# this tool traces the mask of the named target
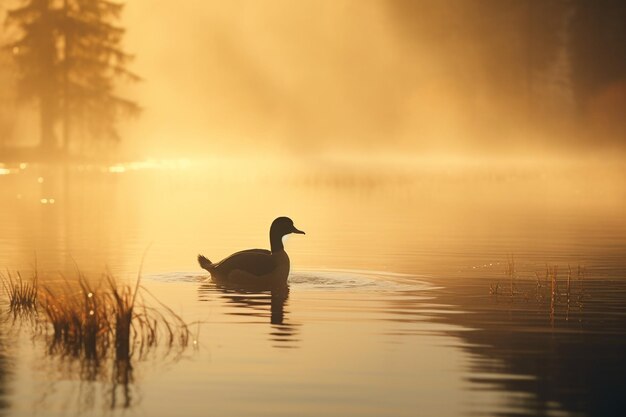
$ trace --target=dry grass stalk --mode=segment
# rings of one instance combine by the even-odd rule
[[[503,294],[499,291],[500,283],[490,284],[489,289],[490,294],[495,296],[506,295],[512,300],[521,299],[527,301],[534,300],[541,303],[545,302],[549,304],[548,306],[551,322],[553,322],[560,304],[564,304],[565,308],[565,320],[569,320],[569,314],[571,310],[573,299],[578,301],[578,310],[582,310],[583,306],[584,290],[585,268],[579,265],[577,269],[577,281],[573,279],[573,269],[568,265],[567,281],[563,284],[559,285],[559,276],[558,278],[559,267],[555,265],[554,266],[546,265],[544,278],[540,272],[534,272],[534,279],[527,281],[527,287],[533,287],[525,289],[525,280],[521,278],[515,266],[512,256],[507,262],[505,272],[510,284],[509,290]]]
[[[26,312],[34,312],[37,306],[38,286],[38,278],[36,272],[31,280],[24,280],[19,272],[16,273],[15,278],[11,273],[7,271],[6,275],[0,273],[0,278],[8,298],[10,311],[16,314]]]
[[[569,316],[571,299],[571,292],[572,288],[571,286],[572,270],[570,265],[568,263],[568,272],[566,288],[566,320],[569,320]]]
[[[1,276],[11,311],[16,312],[25,311],[39,313],[29,317],[34,317],[34,329],[36,333],[45,332],[49,353],[66,357],[79,364],[81,379],[92,381],[97,379],[112,380],[110,406],[115,409],[120,402],[117,395],[121,393],[121,404],[125,409],[131,405],[131,383],[133,379],[133,361],[140,359],[157,347],[164,347],[165,351],[159,350],[162,359],[174,352],[174,359],[184,352],[190,341],[191,332],[182,318],[158,300],[145,288],[140,285],[140,273],[134,286],[121,285],[109,274],[105,274],[95,287],[78,271],[78,278],[71,280],[65,278],[61,284],[53,287],[38,284],[37,275],[30,281],[23,280],[20,274]],[[145,300],[145,296],[152,297],[158,304],[155,309]],[[108,374],[107,369],[112,369],[113,374]]]
[[[516,276],[515,261],[513,256],[511,256],[507,261],[505,273],[509,277],[510,287],[510,294],[512,297],[515,293],[515,284]]]
[[[586,268],[579,265],[577,269],[577,281],[579,282],[580,286],[580,290],[578,296],[578,300],[579,308],[582,308],[585,294],[585,280]]]
[[[542,284],[539,273],[537,272],[535,272],[536,279],[535,290],[535,295],[538,300],[540,300],[542,297],[542,290],[544,285]]]
[[[550,277],[551,286],[550,299],[550,315],[551,321],[553,324],[554,320],[555,309],[558,295],[558,266],[550,267],[546,265],[547,273]]]
[[[140,286],[140,277],[134,287],[119,284],[110,274],[105,274],[97,287],[93,287],[82,274],[78,274],[77,284],[71,284],[66,278],[64,288],[52,288],[48,286],[39,286],[36,274],[32,280],[24,280],[19,273],[14,276],[9,273],[1,276],[12,312],[38,311],[43,313],[44,323],[49,325],[52,332],[50,343],[50,351],[88,359],[98,360],[108,356],[114,356],[116,360],[128,360],[135,355],[141,357],[150,349],[161,343],[170,351],[174,347],[185,349],[189,342],[191,333],[186,323],[176,313],[160,302],[146,289]],[[145,301],[143,294],[147,294],[159,304],[159,308],[152,308]]]

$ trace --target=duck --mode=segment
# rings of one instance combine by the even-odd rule
[[[290,261],[283,244],[283,237],[293,233],[305,235],[305,232],[296,228],[293,221],[288,217],[277,217],[272,223],[269,232],[271,250],[261,249],[250,249],[237,252],[216,263],[212,262],[200,253],[197,258],[200,266],[211,274],[211,278],[217,283],[270,288],[284,286],[287,282],[290,269]]]

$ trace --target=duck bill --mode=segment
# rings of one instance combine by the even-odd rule
[[[294,227],[292,233],[301,234],[303,234],[304,236],[305,232],[298,229]]]

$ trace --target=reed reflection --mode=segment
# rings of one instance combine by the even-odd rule
[[[53,334],[45,334],[46,352],[43,362],[43,368],[50,364],[55,365],[51,373],[60,374],[50,379],[54,381],[73,380],[78,379],[78,388],[74,394],[82,412],[89,412],[101,406],[112,410],[120,408],[127,409],[134,405],[136,387],[133,374],[133,362],[145,356],[142,345],[137,343],[137,337],[134,344],[141,348],[133,353],[130,346],[130,336],[127,340],[121,340],[119,319],[116,323],[105,322],[103,326],[98,322],[103,320],[96,304],[105,304],[99,302],[97,295],[89,292],[89,300],[94,299],[93,304],[83,308],[75,308],[71,312],[74,321],[82,323],[78,326],[53,316],[68,314],[61,307],[53,304],[48,300],[43,302],[46,307],[44,309],[53,323],[54,329]],[[55,390],[53,383],[48,393],[44,391],[40,406],[45,406],[45,398],[52,397]],[[115,326],[115,338],[110,338],[106,333],[111,326]],[[83,310],[87,312],[82,318],[79,313]],[[71,299],[65,303],[71,305]]]
[[[1,277],[8,299],[8,317],[13,319],[12,325],[24,324],[31,329],[33,338],[45,344],[45,351],[40,368],[50,374],[48,380],[63,382],[72,381],[76,388],[68,391],[70,396],[77,396],[80,411],[85,412],[97,408],[99,404],[111,409],[126,409],[132,407],[135,388],[133,373],[134,364],[155,355],[161,360],[168,359],[177,360],[187,347],[190,339],[190,331],[181,317],[159,301],[145,288],[140,286],[141,276],[133,286],[118,283],[112,275],[103,275],[99,280],[89,279],[77,271],[74,276],[55,281],[49,276],[43,280],[46,284],[39,284],[38,274],[33,274],[33,278],[27,279],[18,274],[17,279]],[[46,408],[46,399],[54,397],[55,383],[53,383],[38,402],[41,407]],[[148,296],[161,308],[156,308],[147,301]]]
[[[49,384],[44,385],[35,403],[35,408],[45,410],[58,400],[59,391],[65,397],[62,402],[67,410],[75,410],[81,413],[91,413],[99,409],[107,410],[130,409],[137,405],[138,391],[138,386],[135,382],[131,358],[111,358],[102,360],[62,353],[55,349],[50,349],[45,356],[41,358],[39,369],[49,374],[52,378],[48,378]],[[69,380],[74,388],[70,390],[64,389]]]
[[[7,342],[5,334],[3,327],[0,331],[0,414],[4,414],[5,409],[9,408],[10,404],[7,398],[7,384],[9,381],[11,376],[10,367],[11,360],[7,353]]]
[[[438,300],[453,310],[462,308],[467,314],[441,314],[434,317],[435,321],[471,329],[450,332],[462,341],[462,347],[471,357],[468,382],[480,389],[494,389],[506,393],[525,394],[511,396],[510,409],[502,415],[541,416],[562,412],[585,416],[620,416],[626,407],[626,400],[623,393],[626,382],[624,367],[624,353],[626,349],[626,308],[623,302],[626,291],[626,284],[620,281],[590,279],[585,282],[585,303],[579,308],[570,310],[564,302],[555,309],[549,300],[541,302],[520,298],[494,297],[487,294],[485,280],[466,280],[462,282],[448,282],[449,289],[439,291]]]
[[[213,282],[207,282],[199,287],[199,299],[204,302],[213,299],[216,294],[230,306],[237,307],[232,311],[228,311],[226,314],[244,317],[250,317],[268,319],[271,326],[268,338],[273,343],[272,347],[283,348],[299,348],[299,324],[293,323],[288,319],[288,312],[285,308],[288,302],[290,289],[288,284],[273,287],[270,291],[241,286],[217,284]]]

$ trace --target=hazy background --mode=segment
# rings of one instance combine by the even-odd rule
[[[131,67],[144,81],[119,89],[144,107],[141,117],[124,123],[120,148],[138,156],[184,156],[221,153],[296,153],[301,155],[435,153],[471,154],[486,153],[534,154],[545,151],[601,150],[624,146],[626,99],[626,3],[615,0],[588,1],[476,0],[346,0],[187,1],[139,0],[127,2],[120,24],[127,29],[124,48],[137,56]],[[27,142],[36,134],[32,116],[24,115],[24,106],[15,107],[10,88],[4,88],[2,103],[5,142]],[[2,73],[5,86],[10,87],[10,66],[4,56]],[[15,1],[3,1],[3,9],[14,6]],[[12,34],[5,26],[5,39]]]
[[[595,148],[623,142],[626,83],[626,8],[622,2],[515,1],[397,1],[188,1],[176,3],[150,0],[129,2],[124,16],[128,27],[127,46],[138,53],[135,68],[145,79],[135,92],[146,110],[143,119],[130,127],[131,133],[156,151],[177,152],[229,150],[236,146],[237,151],[365,151],[382,148],[390,152],[417,151],[471,152],[488,150],[511,151],[590,144]]]

